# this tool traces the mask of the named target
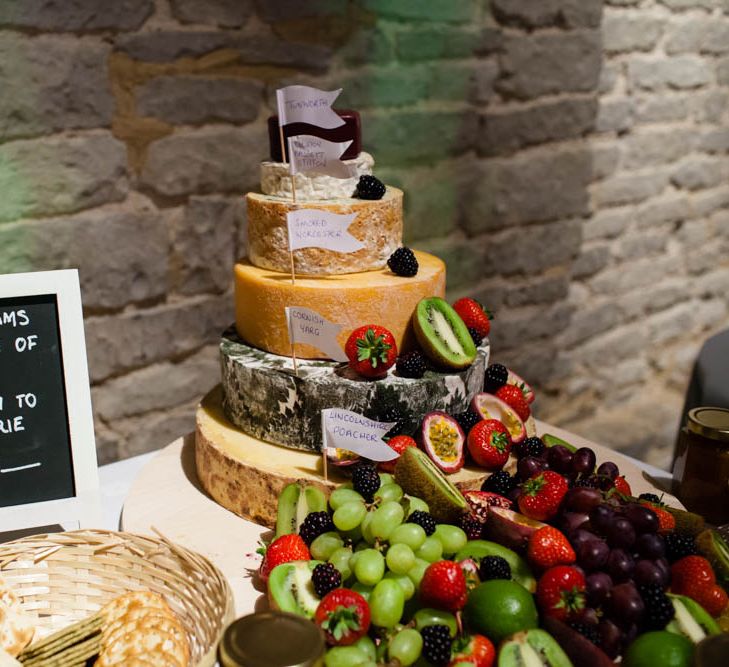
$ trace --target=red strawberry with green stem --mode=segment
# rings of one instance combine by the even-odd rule
[[[458,638],[454,643],[452,647],[452,657],[448,667],[454,667],[457,665],[470,664],[476,667],[490,667],[494,664],[496,656],[495,648],[491,640],[482,635],[476,634],[474,635],[464,635]]]
[[[671,591],[675,593],[688,596],[700,604],[713,616],[718,616],[727,605],[727,594],[716,582],[715,572],[709,561],[702,556],[690,555],[675,562],[671,568]]]
[[[394,365],[397,358],[397,345],[392,333],[382,326],[371,324],[356,328],[350,335],[345,345],[345,353],[349,361],[349,365],[359,374],[368,378],[380,378],[385,376],[389,368]]]
[[[564,534],[552,526],[545,526],[536,530],[529,536],[527,554],[530,564],[544,570],[559,565],[568,565],[574,563],[577,555]]]
[[[471,298],[465,297],[457,300],[452,307],[465,323],[467,327],[476,331],[477,335],[483,338],[488,335],[490,328],[490,320],[493,319],[493,314],[482,306],[479,302]]]
[[[507,384],[498,389],[495,393],[495,395],[510,406],[517,414],[522,421],[526,421],[531,415],[529,404],[523,391],[515,385]]]
[[[501,421],[493,419],[482,420],[473,426],[469,432],[467,439],[467,446],[470,454],[476,464],[489,470],[497,470],[502,468],[508,459],[512,446],[511,437],[506,427]]]
[[[555,516],[564,497],[568,490],[568,484],[565,478],[556,472],[547,470],[536,474],[522,484],[521,491],[517,501],[520,511],[529,518],[544,521]]]
[[[308,547],[302,538],[297,534],[285,534],[276,539],[266,548],[258,550],[264,555],[263,560],[259,569],[259,575],[264,582],[267,581],[271,571],[277,566],[281,564],[296,561],[306,561],[311,560],[311,556]]]
[[[431,564],[426,569],[420,584],[420,598],[423,605],[454,612],[463,608],[467,598],[467,584],[465,574],[457,562],[442,560]]]
[[[580,571],[573,567],[562,565],[549,568],[538,581],[536,596],[538,604],[542,613],[547,616],[551,616],[563,621],[575,620],[586,606],[586,584],[584,576]]]
[[[333,646],[342,646],[354,643],[366,634],[370,626],[371,614],[369,606],[365,598],[360,594],[352,590],[344,588],[338,588],[328,593],[321,601],[315,613],[314,621],[324,632],[327,643]]]

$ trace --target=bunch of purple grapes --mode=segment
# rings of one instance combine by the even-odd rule
[[[516,475],[518,480],[523,481],[544,470],[552,470],[561,474],[574,485],[606,489],[611,488],[615,479],[619,474],[617,466],[612,462],[603,463],[595,471],[596,461],[596,455],[592,449],[585,447],[580,448],[573,452],[570,448],[558,444],[547,448],[539,438],[529,438],[515,448],[518,459]]]

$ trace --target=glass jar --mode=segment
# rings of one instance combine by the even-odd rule
[[[697,407],[688,412],[686,424],[682,429],[679,439],[677,454],[673,470],[673,476],[677,486],[677,495],[688,510],[701,514],[708,521],[716,525],[729,522],[729,409],[710,407]]]
[[[302,616],[280,611],[271,611],[247,615],[236,620],[226,628],[218,648],[220,664],[224,667],[320,667],[323,663],[323,657],[325,650],[325,640],[322,632],[316,625]]]

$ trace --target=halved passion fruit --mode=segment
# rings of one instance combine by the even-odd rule
[[[337,467],[345,467],[350,466],[360,461],[361,456],[352,451],[340,448],[327,448],[327,459],[329,463]]]
[[[440,411],[434,411],[425,415],[421,428],[421,440],[423,447],[430,458],[440,470],[446,473],[454,473],[461,469],[465,462],[465,452],[464,448],[465,440],[464,432],[456,420],[444,412]]]
[[[521,443],[526,437],[526,428],[524,423],[513,409],[506,403],[494,395],[486,392],[482,392],[474,396],[471,405],[471,410],[478,414],[484,419],[497,419],[503,423],[511,437],[513,444]]]

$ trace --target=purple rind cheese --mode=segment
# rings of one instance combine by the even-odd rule
[[[352,110],[334,110],[345,121],[344,125],[331,129],[326,129],[306,123],[292,123],[284,127],[284,140],[291,136],[302,135],[310,135],[334,142],[340,142],[353,141],[341,157],[344,160],[356,158],[362,150],[361,141],[361,126],[359,112]],[[268,126],[270,157],[273,162],[283,162],[288,160],[288,148],[286,144],[286,160],[282,159],[278,120],[278,115],[268,117]]]

